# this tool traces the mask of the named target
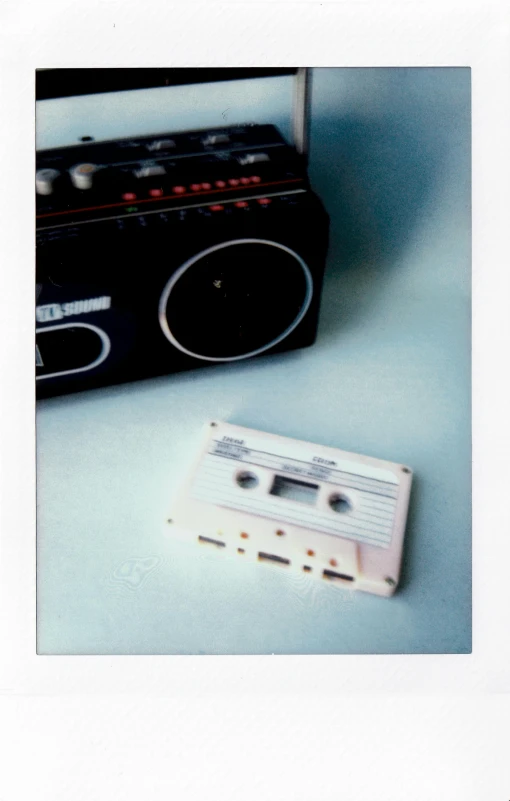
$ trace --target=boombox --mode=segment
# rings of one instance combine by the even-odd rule
[[[306,168],[307,71],[296,71],[295,143],[291,147],[273,125],[253,124],[89,143],[41,151],[37,155],[36,189],[37,205],[36,379],[39,398],[310,346],[315,340],[328,235],[328,217],[318,197],[311,191]]]

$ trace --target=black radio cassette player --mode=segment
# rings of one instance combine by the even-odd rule
[[[295,79],[294,146],[289,146],[273,125],[249,125],[130,138],[38,151],[36,176],[37,222],[36,379],[39,398],[308,346],[315,340],[328,235],[328,217],[318,197],[311,191],[306,168],[308,72],[298,69]]]

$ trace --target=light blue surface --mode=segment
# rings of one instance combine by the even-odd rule
[[[471,646],[470,330],[470,72],[466,69],[344,69],[314,71],[311,177],[331,216],[331,241],[317,344],[307,350],[39,402],[38,409],[38,646],[39,653],[97,654],[272,653],[466,653]],[[403,578],[399,592],[390,600],[361,593],[351,593],[261,566],[223,559],[171,539],[166,522],[175,490],[190,463],[202,424],[212,418],[408,464],[415,473],[405,547]],[[264,121],[279,121],[285,101],[271,94]],[[124,135],[132,133],[126,116]]]

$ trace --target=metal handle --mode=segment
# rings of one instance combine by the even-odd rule
[[[297,151],[306,159],[308,155],[311,81],[311,68],[219,68],[215,69],[193,68],[173,68],[169,69],[155,68],[108,68],[104,69],[88,68],[71,69],[40,69],[36,71],[36,100],[42,100],[63,97],[150,88],[200,82],[212,82],[248,78],[273,77],[287,75],[294,75],[294,96],[292,120],[293,124],[293,140]]]
[[[308,158],[309,142],[310,112],[311,86],[311,70],[308,68],[298,68],[294,80],[293,124],[293,139],[297,152],[304,156],[305,160]]]
[[[171,86],[222,81],[283,76],[296,74],[297,68],[193,68],[78,68],[40,69],[36,70],[36,101],[64,97]]]

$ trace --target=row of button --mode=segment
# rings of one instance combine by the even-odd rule
[[[225,180],[217,180],[212,183],[209,182],[195,183],[190,184],[189,187],[182,185],[176,185],[171,188],[171,193],[177,196],[180,195],[206,191],[210,191],[214,189],[223,189],[249,186],[258,184],[262,181],[260,176],[254,176],[246,177],[244,176],[239,178],[232,178]],[[130,202],[136,201],[138,198],[137,192],[124,192],[121,197],[123,201]],[[155,198],[162,197],[165,191],[161,188],[152,188],[147,191],[149,196]]]
[[[146,214],[133,214],[127,217],[115,218],[107,222],[98,223],[104,234],[115,231],[125,232],[156,227],[167,224],[204,219],[227,216],[258,210],[262,211],[273,206],[284,207],[297,206],[300,202],[300,196],[292,195],[261,197],[251,200],[239,200],[232,203],[220,203],[197,207]],[[60,228],[38,232],[36,243],[38,247],[57,241],[72,239],[86,235],[87,240],[93,235],[101,237],[96,227],[87,226],[64,226]]]
[[[158,139],[146,144],[145,147],[149,152],[169,150],[176,147],[176,142],[171,139]],[[201,143],[206,147],[230,143],[230,136],[227,134],[223,134],[211,134],[201,139]]]
[[[142,162],[136,169],[128,170],[128,167],[124,168],[124,172],[131,171],[132,176],[138,179],[143,178],[148,178],[165,175],[167,174],[166,164],[162,163],[146,162]],[[271,160],[267,153],[245,153],[234,159],[242,166],[248,166]],[[174,161],[169,164],[172,168],[176,165]]]
[[[230,149],[242,150],[251,152],[256,149],[264,149],[264,145],[278,145],[283,144],[282,138],[273,125],[260,125],[250,124],[219,129],[185,132],[175,132],[162,134],[145,139],[121,140],[115,143],[115,148],[128,152],[156,154],[172,155],[175,153],[187,155],[189,153],[219,151]],[[105,162],[110,163],[116,160],[117,153],[112,159],[107,158]],[[95,151],[103,152],[100,145],[95,147]]]
[[[118,231],[124,231],[146,228],[168,223],[188,221],[199,218],[206,219],[224,213],[228,215],[240,212],[236,210],[245,211],[257,208],[267,208],[276,200],[281,198],[272,198],[262,197],[253,201],[239,200],[234,203],[222,204],[215,204],[194,208],[172,211],[139,215],[117,219],[113,223]]]
[[[209,213],[215,213],[232,210],[233,209],[243,209],[254,208],[255,206],[266,207],[270,205],[273,199],[264,197],[265,198],[258,198],[254,201],[250,202],[241,200],[234,203],[224,204],[215,204],[187,209],[180,210],[176,212],[182,220],[185,215],[196,214],[204,216],[209,216]],[[161,214],[168,216],[167,212]]]
[[[99,168],[95,163],[82,163],[74,166],[68,171],[74,187],[81,190],[88,190],[92,188],[95,174]],[[36,171],[36,192],[41,195],[52,195],[55,182],[60,175],[58,170],[50,168],[46,168]],[[138,179],[143,178],[148,178],[165,175],[166,171],[164,165],[145,165],[133,171],[133,176]],[[242,166],[246,166],[270,160],[266,153],[254,153],[241,155],[236,159]],[[231,179],[243,183],[250,183],[251,179]],[[191,187],[193,191],[198,191],[200,185],[192,183]],[[226,186],[225,182],[220,181],[215,183]],[[230,182],[233,186],[238,185]]]
[[[245,165],[268,161],[270,160],[270,156],[264,152],[257,152],[253,153],[247,153],[240,155],[237,159],[239,163]],[[202,145],[209,147],[213,147],[219,145],[225,145],[230,143],[230,136],[226,134],[211,134],[201,140]],[[166,139],[161,140],[157,140],[146,145],[146,149],[150,152],[158,152],[171,150],[175,148],[176,144],[174,140]]]

